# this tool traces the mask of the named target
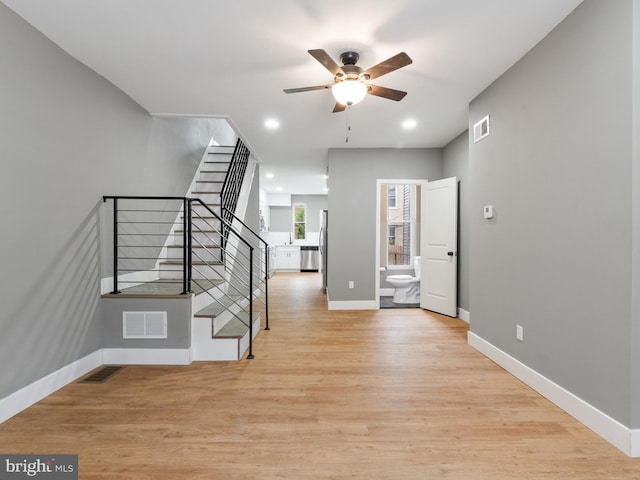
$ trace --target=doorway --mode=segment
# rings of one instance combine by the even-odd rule
[[[393,296],[396,288],[388,282],[387,277],[401,275],[409,277],[415,277],[413,261],[416,256],[420,256],[421,242],[421,187],[426,184],[426,180],[417,180],[395,179],[390,180],[380,179],[377,184],[376,261],[376,302],[380,308],[419,308],[419,301],[412,302],[409,297],[405,303],[393,303]],[[420,287],[416,284],[412,291]]]
[[[419,180],[377,179],[375,284],[376,304],[380,307],[382,298],[393,292],[400,297],[400,307],[418,307],[457,318],[457,188],[457,179],[453,177],[435,181]],[[415,276],[419,279],[419,295],[415,298],[415,289],[408,290],[406,294],[398,295],[399,289],[389,290],[388,277],[395,274]],[[405,209],[408,204],[409,210],[395,213],[391,209]],[[419,305],[408,305],[406,301],[418,300]],[[419,257],[418,264],[414,270],[415,257]],[[394,303],[398,306],[398,297]]]

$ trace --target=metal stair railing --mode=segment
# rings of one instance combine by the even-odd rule
[[[258,275],[260,281],[259,285],[264,284],[264,290],[260,289],[264,295],[265,315],[265,330],[270,330],[268,312],[268,291],[269,269],[269,244],[232,212],[228,212],[227,215],[242,226],[242,231],[250,234],[254,244],[263,255],[263,262],[260,263],[260,269]],[[223,218],[226,212],[223,208]]]
[[[134,286],[157,277],[159,280],[164,272],[158,261],[167,245],[169,236],[175,231],[176,219],[182,211],[188,210],[188,197],[155,196],[103,196],[103,202],[113,200],[112,223],[113,232],[112,237],[113,294],[121,293],[120,289],[123,285]],[[188,255],[187,220],[186,215],[182,222],[182,278],[168,279],[162,283],[181,285],[181,294],[186,295],[190,290],[188,283],[188,272],[186,259]]]
[[[238,139],[235,146],[220,194],[221,209],[223,217],[229,225],[233,222],[233,214],[235,213],[243,181],[248,164],[250,152],[241,139]],[[223,235],[225,242],[228,237],[228,233],[223,228]]]
[[[260,268],[256,272],[256,240],[259,236],[232,213],[226,214],[244,227],[242,233],[231,223],[215,212],[200,199],[184,197],[124,196],[104,196],[102,201],[113,200],[113,295],[122,293],[120,287],[124,284],[138,285],[145,282],[141,278],[129,279],[131,275],[145,278],[169,285],[175,284],[176,294],[185,295],[192,293],[192,287],[196,286],[220,306],[220,311],[226,311],[249,329],[249,359],[254,358],[252,347],[253,331],[254,300],[262,301],[268,330],[268,254],[265,258],[265,276]],[[180,257],[167,255],[167,259],[162,258],[165,252],[179,249]],[[181,240],[177,245],[171,245],[171,237]],[[240,313],[248,313],[248,322]],[[175,278],[161,278],[168,273]],[[262,279],[265,286],[261,289]]]

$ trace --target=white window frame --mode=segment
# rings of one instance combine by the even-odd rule
[[[397,185],[407,186],[411,187],[410,201],[413,207],[411,210],[411,218],[407,221],[403,221],[404,224],[409,224],[411,228],[411,250],[409,254],[410,258],[412,258],[416,255],[417,233],[418,220],[416,215],[418,208],[417,204],[416,187],[420,184],[412,182],[399,182],[393,185],[396,189],[396,206],[392,207],[388,206],[388,208],[398,209],[397,194]],[[410,260],[409,263],[404,265],[391,265],[387,264],[386,268],[389,270],[405,270],[413,267]],[[389,254],[388,234],[385,242],[387,251],[386,255],[387,259]],[[387,220],[387,232],[390,226]]]
[[[293,240],[306,240],[308,231],[307,224],[307,204],[302,202],[297,202],[292,204],[292,224]],[[305,226],[305,234],[303,238],[296,238],[296,227],[295,229],[297,223],[303,223]],[[304,222],[297,222],[295,212],[296,214],[296,207],[301,205],[304,209]]]
[[[387,189],[387,209],[391,208],[396,209],[398,208],[397,203],[398,205],[397,198],[397,184],[388,184]],[[394,193],[393,195],[394,205],[391,205],[391,199],[392,197],[390,193],[392,188],[393,188]]]

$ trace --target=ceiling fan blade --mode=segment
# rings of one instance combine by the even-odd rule
[[[399,101],[406,96],[407,92],[402,91],[374,85],[367,85],[369,94],[396,101]]]
[[[374,79],[408,65],[412,63],[412,59],[404,52],[398,54],[362,72],[369,76],[369,79]]]
[[[329,56],[325,50],[321,49],[316,49],[307,51],[311,55],[335,76],[340,72],[344,76],[344,72],[340,66]]]
[[[318,90],[329,89],[333,86],[331,85],[322,85],[318,86],[313,86],[297,88],[286,89],[282,90],[286,93],[295,93],[311,91]]]
[[[342,104],[337,102],[335,105],[333,110],[332,113],[342,112],[342,111],[346,110],[347,107],[346,106]]]

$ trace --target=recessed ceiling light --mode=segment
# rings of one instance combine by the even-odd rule
[[[278,191],[282,191],[282,187],[281,186],[277,186],[276,189]]]
[[[417,124],[416,120],[412,119],[408,119],[404,121],[403,120],[402,126],[404,129],[409,130],[414,128],[418,125]]]
[[[274,174],[269,172],[270,173],[266,173],[265,176],[268,179],[272,179],[274,178]]]
[[[280,124],[279,125],[279,121],[273,118],[270,118],[265,121],[265,127],[271,130],[274,130],[278,128]]]

